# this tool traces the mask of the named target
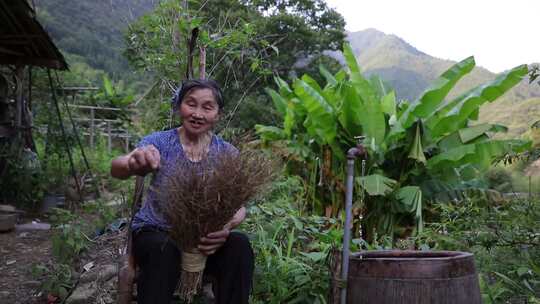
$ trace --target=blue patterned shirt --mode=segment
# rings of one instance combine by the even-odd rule
[[[216,135],[212,136],[207,158],[198,162],[193,162],[188,159],[184,153],[177,130],[175,127],[174,129],[155,132],[145,137],[138,143],[137,147],[143,147],[148,145],[152,145],[156,147],[160,154],[160,166],[158,170],[152,174],[150,186],[146,191],[143,205],[135,215],[132,224],[133,231],[144,226],[152,226],[168,230],[170,227],[158,210],[159,200],[156,191],[163,182],[163,178],[174,172],[180,164],[184,164],[203,165],[203,162],[214,160],[220,153],[234,152],[238,150],[233,146]]]

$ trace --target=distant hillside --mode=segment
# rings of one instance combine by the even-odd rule
[[[513,138],[519,137],[529,131],[531,125],[535,122],[540,120],[540,98],[531,98],[517,102],[513,102],[508,99],[485,105],[482,109],[480,119],[482,121],[494,123],[500,123],[509,127],[509,131],[502,137]]]
[[[443,72],[456,62],[434,57],[418,50],[399,37],[386,34],[375,29],[369,29],[348,34],[348,39],[358,59],[361,68],[368,74],[377,74],[390,83],[396,90],[399,98],[416,99],[424,89]],[[463,78],[457,86],[456,91],[451,97],[475,86],[495,78],[496,74],[477,66],[470,74]],[[534,87],[525,82],[517,87],[509,94],[511,99],[521,100],[534,97],[540,97],[540,86]]]
[[[38,19],[44,26],[60,49],[65,53],[76,55],[75,58],[84,58],[87,64],[93,68],[107,71],[111,74],[119,75],[129,70],[127,61],[123,56],[124,45],[123,34],[129,23],[153,8],[159,0],[93,0],[89,1],[75,0],[35,0]]]
[[[391,85],[396,90],[398,97],[411,100],[417,98],[428,85],[455,62],[436,58],[418,50],[400,38],[394,35],[389,35],[374,29],[369,29],[348,34],[348,39],[356,55],[361,67],[366,74],[377,74]],[[497,122],[502,123],[510,127],[508,136],[514,136],[525,133],[531,123],[540,119],[540,85],[530,84],[526,78],[524,81],[494,103],[485,105],[481,110],[480,121],[487,122]],[[495,78],[496,74],[477,66],[472,72],[461,80],[449,97],[454,97],[478,85],[489,81]]]

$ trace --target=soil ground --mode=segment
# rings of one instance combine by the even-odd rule
[[[40,292],[40,282],[34,278],[31,271],[33,266],[39,264],[51,264],[51,240],[50,242],[51,231],[39,231],[17,232],[14,230],[9,232],[0,233],[0,303],[11,304],[46,303],[46,296]]]

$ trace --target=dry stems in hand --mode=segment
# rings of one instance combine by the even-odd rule
[[[158,192],[160,196],[162,211],[171,226],[171,236],[181,250],[190,250],[197,247],[201,237],[215,231],[221,230],[226,223],[231,219],[238,209],[263,192],[274,178],[278,167],[277,162],[265,156],[262,152],[253,150],[245,150],[238,153],[224,153],[212,161],[204,161],[199,164],[194,164],[189,162],[178,164],[178,170],[170,176],[166,177],[163,187]]]

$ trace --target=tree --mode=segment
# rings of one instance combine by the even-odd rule
[[[323,0],[265,1],[216,0],[211,2],[203,1],[190,1],[188,8],[180,0],[169,0],[160,4],[154,12],[141,18],[131,25],[126,37],[128,45],[126,53],[131,64],[140,69],[152,73],[161,81],[169,82],[172,87],[182,79],[186,69],[187,40],[192,29],[197,27],[201,30],[197,46],[206,48],[207,75],[217,80],[224,88],[229,111],[235,113],[243,108],[237,105],[249,100],[249,108],[261,107],[268,114],[269,107],[265,97],[261,98],[264,86],[268,86],[274,76],[288,78],[295,69],[302,69],[294,65],[301,60],[323,57],[323,51],[338,49],[344,38],[344,20],[338,13],[326,6]],[[244,124],[246,120],[238,119],[232,122],[231,126],[250,127],[252,123]],[[198,54],[196,50],[194,62],[198,62]]]

